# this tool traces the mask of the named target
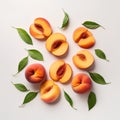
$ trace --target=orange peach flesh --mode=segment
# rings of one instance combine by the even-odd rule
[[[87,29],[83,27],[80,27],[76,29],[73,33],[73,40],[77,43],[78,43],[79,46],[83,48],[88,48],[92,47],[95,43],[95,40],[91,32],[87,30]]]
[[[43,34],[44,33],[39,30],[39,28],[38,30],[34,24],[31,24],[30,26],[30,30],[29,28],[30,33],[34,38],[44,40],[45,39],[45,35]]]
[[[54,62],[50,67],[49,73],[51,78],[55,81],[58,81],[62,83],[67,83],[70,79],[72,75],[72,69],[70,65],[66,63],[62,60],[58,60]]]
[[[59,47],[59,48],[53,50],[52,53],[53,54],[56,56],[63,56],[68,50],[69,46],[67,42],[63,42]]]
[[[47,39],[46,44],[46,49],[54,55],[57,56],[61,56],[65,54],[68,50],[68,46],[69,48],[68,43],[66,40],[66,38],[63,34],[59,33],[54,33]]]
[[[51,78],[55,81],[58,81],[60,77],[57,75],[57,73],[58,69],[64,65],[65,64],[63,60],[58,60],[54,62],[50,67],[49,73]]]
[[[42,18],[37,18],[33,21],[35,22],[30,26],[30,33],[34,38],[38,39],[43,40],[49,37],[52,33],[52,29],[49,23],[46,19]]]
[[[77,54],[73,56],[73,62],[75,65],[77,67],[81,69],[87,69],[92,66],[94,62],[94,58],[92,54],[87,50],[82,50],[77,53]]]
[[[78,93],[84,93],[90,90],[91,86],[91,79],[87,76],[89,75],[87,75],[83,73],[84,74],[80,73],[82,74],[77,74],[73,79],[71,83],[72,87],[73,90]]]
[[[95,43],[95,40],[93,36],[91,36],[85,39],[81,39],[78,43],[79,46],[83,48],[88,48],[92,47]]]
[[[65,72],[59,81],[59,82],[63,83],[63,84],[68,82],[70,79],[72,75],[72,69],[70,65],[68,64],[66,64],[66,68]]]
[[[56,84],[51,80],[48,80],[46,81],[41,85],[40,90],[41,98],[44,102],[49,103],[53,103],[54,102],[59,98],[60,94],[60,89],[58,85]]]

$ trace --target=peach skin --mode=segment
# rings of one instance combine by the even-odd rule
[[[60,81],[58,82],[65,84],[63,83],[67,83],[70,79],[72,75],[72,69],[70,65],[64,62],[66,61],[63,60],[58,60],[54,62],[53,62],[51,66],[50,67],[49,73],[52,80],[53,79],[55,81]]]
[[[87,50],[82,50],[80,51],[76,54],[74,55],[72,59],[75,66],[81,69],[84,69],[85,70],[89,68],[93,65],[94,61],[94,58],[92,54]]]
[[[83,27],[80,27],[76,29],[75,30],[73,33],[73,39],[80,47],[84,48],[88,48],[92,47],[95,43],[95,39],[92,34],[89,30]]]
[[[41,98],[44,102],[48,103],[52,103],[56,101],[60,96],[60,89],[58,85],[56,84],[51,80],[47,80],[42,84],[41,84],[40,88],[40,92]]]
[[[27,67],[25,71],[25,77],[29,82],[34,83],[40,83],[44,81],[46,77],[46,72],[44,66],[38,63],[34,63],[36,64],[32,64]]]
[[[51,35],[50,36],[47,40],[46,43],[46,49],[51,53],[56,56],[62,56],[67,53],[68,49],[69,46],[67,40],[66,42],[66,37],[61,33],[54,33]]]
[[[73,77],[71,84],[73,90],[77,93],[84,93],[90,90],[92,85],[91,82],[91,80],[87,74],[83,73],[81,73],[77,74],[77,75]]]
[[[38,18],[35,19],[33,24],[31,24],[29,30],[31,35],[35,38],[39,40],[44,40],[48,38],[52,33],[52,29],[50,23],[44,18],[40,18],[42,17]]]

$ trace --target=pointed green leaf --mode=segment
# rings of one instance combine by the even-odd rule
[[[14,84],[13,82],[13,84],[16,88],[17,89],[22,92],[26,92],[29,91],[26,87],[26,86],[20,83]]]
[[[67,101],[70,105],[70,106],[76,110],[76,108],[74,108],[73,103],[73,101],[66,91],[64,91],[64,96]]]
[[[81,25],[83,25],[88,28],[91,29],[97,29],[99,27],[103,27],[101,25],[95,22],[91,21],[86,21]]]
[[[100,58],[105,60],[108,61],[110,60],[107,60],[105,53],[101,50],[99,49],[95,49],[95,54]]]
[[[95,93],[91,91],[89,94],[88,99],[88,107],[90,111],[96,104],[96,97]]]
[[[89,72],[89,74],[93,81],[99,84],[105,85],[110,83],[106,83],[106,82],[102,76],[100,74],[96,73]]]
[[[24,42],[28,44],[33,45],[33,43],[31,37],[29,35],[24,29],[20,28],[16,28],[18,32],[19,35]]]
[[[64,13],[64,17],[61,28],[63,29],[68,26],[69,22],[69,17],[67,13],[63,10]]]
[[[31,50],[28,50],[28,52],[31,58],[35,59],[36,60],[43,61],[43,57],[42,53],[37,50],[33,49],[29,49]]]
[[[24,69],[28,63],[28,56],[24,58],[19,62],[18,69],[18,73]]]
[[[37,96],[38,92],[29,92],[25,97],[23,103],[24,104],[29,103],[31,101]]]

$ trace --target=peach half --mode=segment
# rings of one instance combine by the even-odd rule
[[[51,53],[56,56],[63,56],[66,52],[67,54],[68,48],[69,46],[67,40],[66,42],[66,37],[61,33],[54,33],[50,35],[50,36],[46,41],[46,49]]]
[[[41,84],[40,88],[40,92],[41,98],[44,102],[48,103],[52,103],[56,101],[60,96],[60,89],[58,85],[56,84],[51,80],[47,80],[42,84]]]
[[[45,69],[43,65],[38,63],[35,63],[30,65],[26,68],[25,73],[25,77],[29,82],[34,83],[40,83],[44,81],[46,77],[46,73]]]
[[[95,39],[92,34],[89,30],[83,27],[80,27],[76,29],[75,30],[73,33],[73,39],[80,47],[84,48],[88,48],[92,47],[95,43]]]
[[[31,24],[29,30],[31,35],[35,38],[40,40],[44,40],[48,38],[52,33],[52,29],[50,23],[44,18],[40,18],[42,17],[38,18],[35,19],[33,24]]]
[[[83,73],[81,73],[77,74],[77,75],[73,77],[71,84],[73,90],[77,93],[84,93],[90,90],[92,85],[91,82],[91,80],[88,75]]]
[[[93,64],[94,62],[94,58],[92,54],[87,50],[82,50],[80,51],[76,54],[74,55],[72,59],[75,66],[81,69],[86,69],[90,68]]]
[[[52,80],[53,79],[55,81],[60,81],[58,82],[65,84],[63,83],[67,83],[70,79],[72,75],[72,69],[70,65],[64,62],[66,61],[63,60],[58,60],[54,62],[53,62],[51,66],[50,67],[49,73]]]

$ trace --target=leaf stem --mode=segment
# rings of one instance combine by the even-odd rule
[[[100,27],[104,29],[105,31],[105,28],[104,27],[100,25]]]

